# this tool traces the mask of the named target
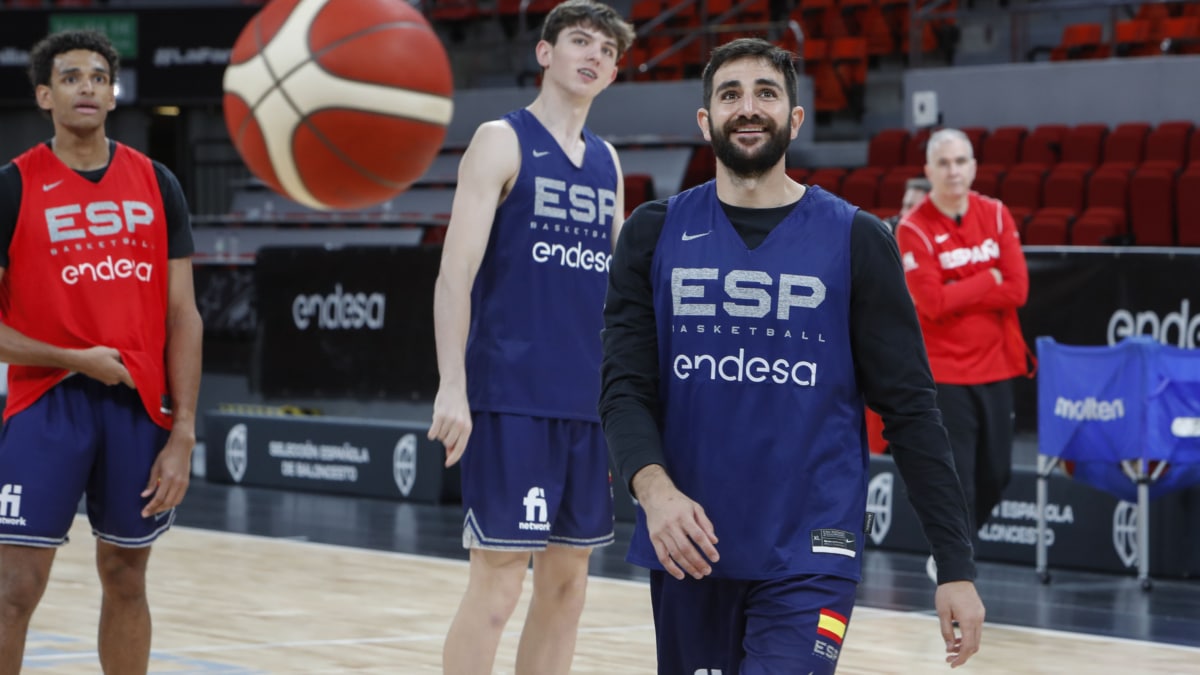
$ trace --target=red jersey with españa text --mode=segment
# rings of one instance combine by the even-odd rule
[[[1027,348],[1021,333],[1016,309],[1025,304],[1028,292],[1028,273],[1018,233],[1008,209],[999,201],[971,191],[966,212],[957,220],[941,212],[930,198],[925,200],[898,224],[896,234],[908,284],[922,328],[933,376],[937,383],[961,385],[986,384],[1028,373]],[[992,268],[999,270],[1003,281],[997,284]]]
[[[153,422],[169,430],[171,426],[165,367],[166,316],[168,293],[168,238],[162,197],[151,160],[119,142],[114,148],[107,171],[98,183],[91,182],[63,163],[46,144],[39,144],[13,161],[22,177],[21,205],[9,252],[9,265],[0,284],[0,308],[7,324],[26,336],[61,348],[78,349],[104,345],[118,350],[137,387],[140,398]],[[9,390],[4,419],[26,408],[70,373],[59,368],[11,365],[9,369]]]

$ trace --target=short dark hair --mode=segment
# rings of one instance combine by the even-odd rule
[[[618,59],[629,49],[635,37],[634,28],[615,10],[606,4],[592,0],[566,0],[553,8],[547,16],[542,28],[541,39],[555,45],[558,36],[564,29],[580,25],[591,27],[607,35],[617,42],[617,55]]]
[[[49,85],[53,71],[54,60],[58,55],[75,50],[86,50],[100,54],[108,63],[110,81],[115,82],[119,65],[119,55],[109,39],[104,33],[94,30],[69,30],[52,34],[37,43],[32,49],[30,55],[29,77],[34,88],[40,85]]]
[[[907,180],[905,186],[905,190],[914,189],[927,193],[931,192],[932,188],[930,181],[924,177],[915,177]]]
[[[747,57],[756,57],[766,59],[783,75],[785,87],[787,91],[789,106],[793,108],[797,106],[797,75],[794,62],[794,54],[765,40],[757,38],[739,38],[714,49],[703,73],[703,107],[709,110],[714,87],[714,74],[721,66],[730,61]]]

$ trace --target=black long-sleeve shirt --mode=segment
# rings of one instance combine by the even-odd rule
[[[895,241],[887,226],[871,214],[859,210],[853,220],[850,239],[851,281],[850,334],[857,379],[867,404],[882,416],[885,436],[938,563],[940,581],[971,580],[976,576],[965,499],[954,469],[950,446],[936,405],[935,390],[918,320],[906,284]],[[659,381],[658,342],[651,284],[651,264],[666,217],[666,200],[642,204],[624,224],[611,262],[603,336],[602,391],[599,408],[610,451],[621,476],[629,486],[636,472],[651,464],[665,464],[659,425]],[[721,205],[747,246],[754,249],[794,207],[795,203],[778,208],[752,209]]]

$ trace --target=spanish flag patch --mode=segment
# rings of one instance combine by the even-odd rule
[[[847,621],[845,617],[838,613],[828,609],[822,608],[820,611],[817,631],[819,635],[829,639],[839,645],[842,643],[847,625]]]

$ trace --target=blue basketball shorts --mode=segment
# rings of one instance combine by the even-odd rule
[[[588,548],[611,544],[614,539],[613,499],[606,443],[599,423],[480,412],[473,415],[473,430],[461,463],[463,508],[465,513],[463,537],[464,547],[503,550],[542,550],[549,544]]]
[[[12,416],[0,431],[0,543],[50,548],[64,544],[82,496],[86,494],[87,511],[94,535],[104,541],[127,548],[150,546],[173,523],[174,509],[145,519],[140,512],[150,500],[140,496],[148,483],[151,467],[170,433],[150,420],[136,391],[120,385],[110,387],[83,375],[71,376],[55,386],[28,408]]]
[[[658,672],[664,674],[722,673],[726,675],[773,675],[781,673],[811,673],[815,675],[833,675],[855,601],[856,582],[831,576],[798,576],[772,580],[750,581],[713,578],[677,580],[662,571],[651,570],[651,590],[657,642]]]

